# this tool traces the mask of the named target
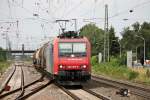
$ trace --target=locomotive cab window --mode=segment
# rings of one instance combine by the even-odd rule
[[[59,43],[59,56],[66,57],[68,57],[74,55],[76,57],[80,57],[84,56],[82,57],[86,56],[86,43]]]

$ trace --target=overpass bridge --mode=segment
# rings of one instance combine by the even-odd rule
[[[13,53],[23,53],[21,54],[28,53],[34,53],[36,51],[34,50],[12,50],[8,52]]]
[[[0,50],[0,54],[4,52],[8,55],[33,55],[33,53],[37,50],[2,50],[1,52]]]
[[[15,55],[34,55],[32,54],[36,51],[34,50],[11,50],[6,52],[10,53],[8,54]]]

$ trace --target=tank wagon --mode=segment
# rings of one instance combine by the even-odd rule
[[[54,38],[52,42],[48,42],[45,44],[34,53],[33,58],[33,63],[36,68],[44,70],[49,73],[55,78],[57,82],[63,85],[80,85],[80,84],[85,82],[91,78],[91,66],[90,62],[91,52],[91,48],[90,43],[86,37],[81,37],[77,35],[78,34],[72,31],[68,31]]]

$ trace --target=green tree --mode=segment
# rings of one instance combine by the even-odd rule
[[[110,55],[113,56],[117,56],[119,53],[120,49],[119,40],[118,42],[118,37],[115,36],[115,31],[113,27],[111,25],[111,28],[109,30],[109,34],[110,48]]]
[[[124,29],[124,31],[122,33],[122,38],[121,42],[124,49],[124,51],[129,50],[135,51],[138,46],[138,54],[139,58],[141,56],[143,56],[143,50],[144,44],[142,39],[136,36],[137,35],[144,38],[146,43],[146,59],[150,59],[150,23],[146,22],[142,23],[141,25],[137,22],[132,25],[132,30],[128,27]]]
[[[125,51],[130,50],[132,50],[136,48],[136,39],[135,35],[137,35],[132,29],[131,31],[129,27],[127,27],[127,29],[126,27],[122,33],[122,37],[123,37],[121,41],[122,47],[123,47]]]
[[[137,32],[140,30],[140,24],[141,23],[137,22],[133,24],[132,25],[133,29],[136,33]]]
[[[146,22],[145,22],[141,25],[140,32],[140,36],[142,36],[145,40],[145,42],[146,46],[145,44],[146,48],[146,59],[150,59],[150,23]]]
[[[81,36],[85,36],[89,39],[92,46],[92,55],[96,55],[100,52],[103,53],[104,43],[104,30],[103,30],[99,28],[94,24],[88,24],[84,26],[80,29],[80,34]],[[115,36],[115,31],[113,27],[111,27],[108,33],[109,33],[110,52],[110,56],[117,56],[115,55],[119,54],[119,49],[120,49],[118,41],[118,37]]]
[[[80,29],[80,34],[79,32],[80,36],[86,36],[89,40],[91,44],[92,50],[92,55],[97,55],[99,51],[100,52],[103,52],[103,43],[104,39],[103,41],[104,31],[103,30],[98,28],[95,24],[88,24],[84,26]]]

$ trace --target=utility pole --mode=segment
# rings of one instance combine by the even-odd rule
[[[109,33],[108,33],[108,5],[107,4],[105,5],[105,24],[104,24],[104,30],[105,32],[104,32],[104,53],[103,53],[103,56],[104,56],[104,62],[106,61],[106,43],[108,43],[107,46],[108,46],[108,49],[107,49],[107,57],[109,62]],[[107,42],[108,41],[108,42]]]
[[[22,57],[24,57],[24,44],[22,44]]]

